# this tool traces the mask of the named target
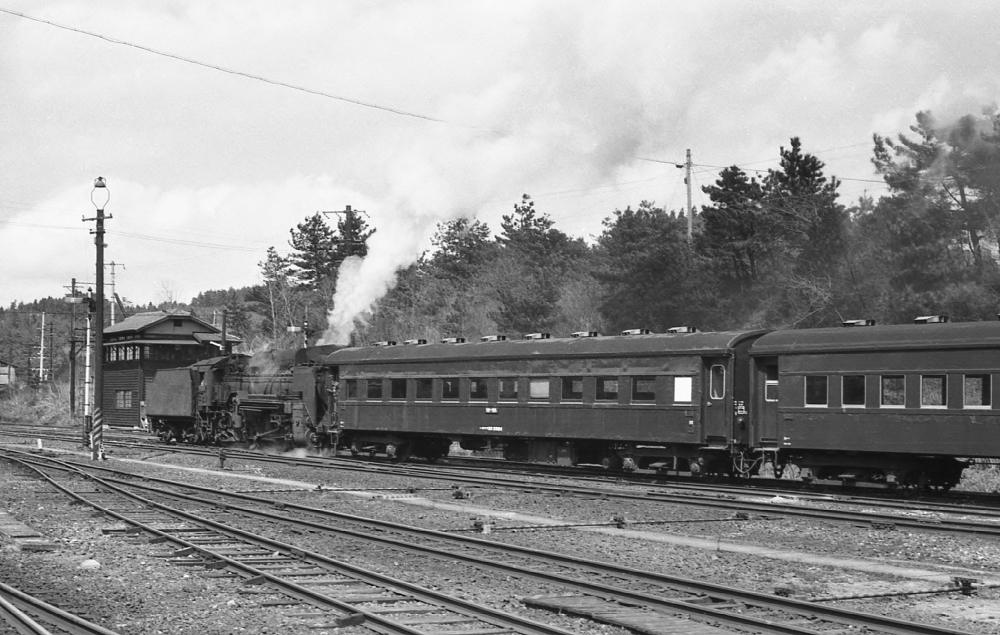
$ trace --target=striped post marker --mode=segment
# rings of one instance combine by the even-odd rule
[[[91,430],[91,438],[92,460],[104,460],[103,439],[103,412],[99,406],[95,406],[93,416],[93,426]]]

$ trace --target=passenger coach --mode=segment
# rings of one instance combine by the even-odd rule
[[[994,390],[1000,375],[1000,322],[943,323],[947,319],[932,317],[919,320],[938,323],[776,331],[758,338],[751,348],[754,372],[754,402],[752,422],[754,444],[774,458],[778,471],[787,463],[810,469],[817,478],[850,478],[902,484],[948,488],[958,483],[970,457],[1000,457],[1000,412]]]
[[[339,372],[339,413],[342,443],[356,452],[384,452],[397,457],[421,456],[433,460],[446,454],[453,441],[470,450],[501,448],[506,459],[565,464],[603,464],[610,467],[645,467],[656,464],[678,469],[729,471],[732,451],[747,447],[751,441],[747,410],[750,381],[749,347],[764,331],[699,333],[689,328],[666,334],[633,334],[605,337],[585,332],[571,338],[548,339],[538,333],[534,338],[510,341],[490,337],[475,343],[453,340],[438,344],[415,343],[339,350],[325,360]]]

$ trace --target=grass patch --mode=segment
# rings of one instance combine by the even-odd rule
[[[5,394],[0,401],[0,421],[13,423],[38,424],[45,426],[68,425],[73,423],[69,410],[69,384],[52,384],[43,385],[37,388],[22,387]]]

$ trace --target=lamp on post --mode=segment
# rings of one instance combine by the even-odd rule
[[[103,440],[103,363],[104,359],[103,340],[103,310],[104,294],[103,290],[104,274],[103,270],[104,248],[104,221],[112,216],[105,216],[104,209],[111,197],[103,177],[97,177],[90,197],[96,209],[96,218],[83,220],[96,220],[95,234],[96,256],[96,273],[94,319],[95,364],[94,369],[93,422],[91,437],[92,460],[104,460]]]

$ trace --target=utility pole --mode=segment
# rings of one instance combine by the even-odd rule
[[[95,307],[94,307],[91,289],[88,289],[88,309],[86,324],[84,394],[84,427],[83,438],[85,446],[89,446],[91,441],[90,436],[92,428],[91,389],[92,389],[91,374],[91,339],[92,317]]]
[[[115,267],[120,265],[124,270],[125,268],[124,263],[117,263],[112,260],[109,264],[111,268],[111,298],[115,298],[117,301],[117,295],[115,291]],[[116,302],[110,302],[111,315],[110,316],[110,324],[113,325],[116,323],[115,318],[115,310]]]
[[[54,363],[54,333],[55,321],[51,320],[49,326],[49,371],[47,376],[49,380],[54,380],[54,370],[55,372]]]
[[[75,406],[76,402],[76,350],[75,346],[77,341],[75,327],[75,302],[71,306],[70,346],[70,352],[69,356],[70,366],[70,379],[69,392],[70,410],[71,418],[75,416],[76,412]],[[70,298],[76,299],[77,295],[76,286],[76,278],[72,278]]]
[[[92,309],[91,298],[82,296],[78,290],[78,280],[74,277],[69,288],[70,294],[64,298],[65,302],[71,305],[70,345],[69,361],[70,365],[70,382],[69,391],[70,411],[71,417],[76,415],[76,400],[77,378],[76,368],[77,364],[76,358],[80,351],[77,345],[82,341],[78,338],[75,324],[76,312],[76,304],[88,303],[88,314]],[[84,384],[85,391],[89,386],[89,366],[88,375],[85,379]],[[87,353],[89,360],[89,330],[88,330]],[[89,399],[85,394],[85,402]],[[89,329],[89,316],[88,318],[88,329]]]
[[[39,384],[45,381],[45,373],[44,369],[45,355],[45,330],[46,314],[43,310],[41,314],[42,321],[40,330],[41,332],[40,342],[39,361],[38,376]]]
[[[103,290],[104,278],[104,221],[113,217],[105,216],[104,209],[111,196],[102,177],[97,177],[91,195],[92,202],[96,209],[96,217],[90,219],[84,218],[84,222],[92,220],[97,222],[94,230],[96,251],[95,316],[95,333],[94,344],[95,352],[93,414],[93,426],[91,439],[92,453],[92,460],[104,460],[103,439],[103,363],[104,359],[103,346],[103,310],[104,294]]]
[[[367,215],[366,211],[360,210],[353,210],[351,206],[347,205],[345,210],[341,211],[321,211],[320,213],[327,215],[333,214],[338,215],[344,214],[345,218],[345,229],[344,236],[345,254],[347,258],[354,254],[354,248],[356,241],[354,237],[355,215],[359,213]]]
[[[692,196],[692,184],[691,179],[692,165],[691,150],[687,148],[686,155],[686,161],[682,164],[675,164],[676,168],[685,170],[685,176],[684,181],[686,185],[687,203],[687,207],[686,211],[688,228],[687,232],[687,236],[689,243],[693,240],[693,219]]]

